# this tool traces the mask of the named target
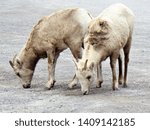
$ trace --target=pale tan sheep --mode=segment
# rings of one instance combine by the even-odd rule
[[[83,57],[82,58],[77,64],[76,74],[79,80],[83,94],[88,94],[90,86],[93,80],[93,73],[94,67],[98,69],[97,75],[98,79],[97,80],[97,87],[100,87],[102,82],[101,63],[103,61],[108,57],[110,57],[110,63],[112,71],[113,82],[112,86],[113,90],[118,89],[118,81],[116,75],[116,63],[118,58],[119,60],[119,82],[121,85],[123,80],[122,69],[122,58],[120,54],[121,50],[123,50],[125,58],[125,62],[124,67],[125,65],[124,74],[124,87],[128,86],[127,85],[127,73],[129,58],[129,54],[131,46],[132,35],[133,29],[134,19],[134,15],[132,11],[129,8],[122,4],[114,4],[116,5],[112,5],[104,10],[101,14],[90,22],[88,32],[89,32],[86,38],[85,37],[85,42],[87,42],[86,47],[83,53]],[[100,68],[99,66],[100,63]]]
[[[23,87],[25,88],[29,88],[30,86],[34,71],[36,65],[40,58],[47,58],[48,56],[48,68],[49,74],[47,86],[49,89],[53,87],[55,82],[55,67],[57,59],[59,56],[60,52],[68,48],[70,49],[75,59],[78,60],[81,56],[81,48],[85,34],[86,34],[88,25],[91,20],[91,16],[86,10],[78,8],[73,8],[71,9],[67,9],[56,12],[52,14],[41,19],[34,27],[27,42],[23,48],[18,55],[16,55],[10,63],[15,72],[20,78],[22,82]],[[75,77],[70,85],[70,87],[71,87],[75,85],[77,80]]]

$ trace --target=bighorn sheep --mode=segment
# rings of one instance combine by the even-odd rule
[[[35,25],[33,29],[27,42],[18,55],[15,56],[12,61],[9,61],[10,65],[11,65],[15,72],[20,78],[22,82],[22,84],[24,88],[28,88],[30,87],[35,67],[40,58],[47,58],[48,56],[48,68],[49,74],[47,86],[49,89],[53,87],[55,82],[55,67],[57,59],[59,56],[60,52],[68,48],[70,49],[75,59],[77,60],[82,57],[81,56],[81,47],[83,44],[83,40],[85,35],[87,31],[88,25],[92,18],[91,16],[86,10],[78,8],[74,8],[70,9],[67,9],[59,11],[43,18]],[[71,81],[70,87],[71,87],[75,84],[77,80],[75,76],[72,82]]]
[[[97,17],[90,22],[87,36],[85,38],[85,42],[87,42],[85,49],[84,48],[82,59],[77,62],[75,60],[76,64],[76,75],[81,85],[81,89],[83,94],[88,94],[89,92],[89,88],[93,80],[94,74],[94,68],[98,69],[97,70],[97,87],[101,87],[101,83],[103,82],[101,70],[101,62],[105,60],[108,57],[110,57],[110,64],[112,71],[113,82],[112,86],[113,90],[119,89],[118,88],[118,81],[116,75],[116,63],[118,58],[119,68],[119,84],[122,84],[123,80],[122,67],[122,50],[123,50],[125,58],[124,71],[124,87],[127,87],[127,72],[129,59],[129,55],[131,44],[131,43],[133,28],[134,15],[132,11],[124,5],[122,4],[116,4],[107,8]]]

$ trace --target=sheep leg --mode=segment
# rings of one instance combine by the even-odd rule
[[[110,63],[112,71],[112,78],[113,76],[112,80],[113,84],[112,83],[112,88],[113,90],[117,90],[118,88],[118,84],[116,74],[116,64],[117,60],[116,56],[111,56],[110,59]]]
[[[123,55],[121,51],[118,59],[119,71],[119,78],[118,76],[119,82],[117,82],[121,85],[123,82],[123,77],[122,68],[123,64],[122,66],[123,59]]]
[[[45,85],[49,88],[47,89],[51,89],[54,85],[56,81],[55,80],[55,70],[56,62],[59,56],[59,54],[54,54],[56,53],[52,50],[51,49],[48,53],[48,70],[49,72],[47,85]]]
[[[97,88],[101,88],[101,84],[103,83],[102,70],[102,68],[101,63],[97,65],[97,81],[96,86]]]
[[[125,66],[124,73],[124,82],[123,87],[127,87],[127,76],[128,68],[129,58],[129,54],[131,46],[131,42],[132,38],[129,38],[127,43],[125,47],[124,48],[124,53],[125,57],[124,61],[125,59],[124,66]]]
[[[129,58],[129,54],[126,53],[125,56],[125,63],[124,67],[125,65],[124,76],[124,82],[123,87],[127,87],[127,76],[128,66]]]
[[[68,85],[69,90],[70,89],[74,88],[77,84],[78,82],[78,78],[77,80],[76,74],[75,74],[72,80]]]
[[[76,47],[69,47],[73,55],[77,62],[80,57],[81,59],[81,46],[77,46],[81,44],[77,44]],[[72,89],[73,88],[77,85],[78,81],[77,76],[76,78],[76,73],[73,77],[72,81],[68,84],[68,88]],[[74,45],[73,43],[72,45]]]

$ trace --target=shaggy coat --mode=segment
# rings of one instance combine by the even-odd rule
[[[122,4],[116,4],[107,8],[97,17],[90,22],[88,32],[89,32],[85,39],[85,43],[87,43],[84,51],[82,59],[77,63],[77,68],[78,68],[76,72],[78,78],[80,82],[83,93],[84,94],[88,94],[89,90],[89,84],[90,86],[92,80],[88,80],[85,76],[88,74],[91,78],[92,79],[93,75],[91,67],[96,67],[100,72],[101,73],[97,72],[97,86],[99,86],[100,87],[102,82],[103,82],[102,78],[101,67],[101,65],[99,69],[98,65],[108,57],[110,57],[110,63],[112,71],[113,82],[112,86],[113,90],[118,89],[118,81],[116,75],[116,62],[118,58],[119,64],[119,84],[122,84],[123,80],[122,69],[122,50],[123,50],[125,58],[124,81],[124,85],[126,88],[127,84],[127,71],[129,58],[129,54],[131,45],[132,34],[133,30],[134,19],[134,15],[132,11],[129,8]]]

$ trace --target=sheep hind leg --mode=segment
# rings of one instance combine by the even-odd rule
[[[120,53],[118,60],[119,70],[118,82],[121,86],[123,82],[123,75],[122,71],[123,63],[123,50],[121,50]]]
[[[129,60],[129,56],[126,52],[125,57],[125,63],[124,67],[125,65],[124,72],[124,82],[123,87],[127,87],[127,77],[128,65]]]
[[[76,60],[77,61],[79,61],[77,60],[81,58],[81,48],[79,45],[77,48],[77,45],[75,50],[75,48],[71,48],[70,46],[70,49],[73,55]],[[72,81],[68,84],[68,88],[70,89],[74,88],[77,84],[78,82],[78,78],[77,80],[76,73],[73,77]]]
[[[77,84],[78,82],[78,80],[75,74],[72,80],[68,85],[69,90],[70,89],[74,88]]]
[[[124,80],[123,87],[127,87],[127,74],[128,70],[129,56],[131,46],[131,42],[132,38],[129,38],[127,43],[125,47],[124,48],[124,53],[125,57],[124,62]]]

